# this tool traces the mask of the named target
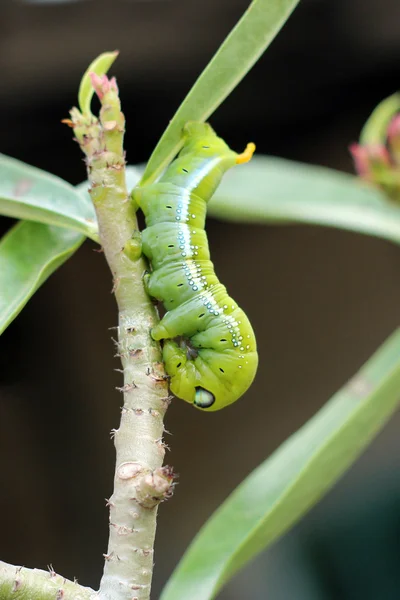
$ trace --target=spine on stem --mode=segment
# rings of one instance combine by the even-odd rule
[[[143,286],[142,277],[147,265],[141,255],[136,216],[128,198],[125,175],[123,140],[125,121],[121,109],[116,80],[90,73],[91,82],[101,102],[100,119],[73,109],[70,124],[86,157],[91,196],[97,213],[100,241],[113,278],[113,289],[119,309],[118,338],[118,353],[123,364],[124,382],[120,389],[124,399],[120,425],[113,433],[116,451],[116,466],[113,492],[107,503],[110,511],[110,529],[108,550],[105,555],[105,566],[99,592],[100,598],[106,600],[147,600],[150,596],[153,562],[153,548],[158,504],[172,494],[173,474],[169,467],[162,467],[165,452],[163,418],[169,402],[167,382],[159,346],[151,337],[149,332],[158,322],[157,313]]]

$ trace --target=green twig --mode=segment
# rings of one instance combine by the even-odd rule
[[[98,217],[100,241],[113,276],[113,287],[119,311],[117,352],[123,363],[124,384],[120,389],[124,398],[120,427],[113,431],[117,457],[113,493],[108,502],[110,513],[110,533],[103,578],[100,587],[100,598],[107,600],[145,600],[149,599],[153,565],[153,548],[158,504],[172,493],[172,471],[167,467],[162,468],[165,449],[163,442],[163,417],[169,402],[168,389],[159,346],[151,339],[150,330],[157,322],[158,315],[143,287],[142,277],[147,265],[140,254],[140,240],[135,213],[129,201],[126,185],[123,145],[124,121],[115,80],[92,74],[92,82],[101,102],[100,119],[81,114],[76,108],[70,112],[75,135],[86,157],[91,196]]]
[[[97,600],[98,596],[96,592],[90,588],[84,587],[75,582],[70,581],[55,573],[51,567],[48,571],[36,569],[30,569],[19,566],[13,566],[0,561],[0,600],[8,600],[11,598],[14,600]]]

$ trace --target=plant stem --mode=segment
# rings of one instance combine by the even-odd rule
[[[150,330],[158,320],[158,315],[143,286],[142,277],[147,265],[140,255],[140,244],[135,213],[128,199],[125,177],[125,164],[123,148],[124,121],[115,80],[93,76],[92,81],[102,105],[99,121],[83,116],[75,109],[71,110],[72,123],[76,137],[86,155],[92,198],[98,218],[100,241],[112,273],[119,314],[118,354],[122,361],[124,376],[123,394],[124,402],[119,429],[113,431],[116,450],[116,468],[113,493],[108,503],[110,510],[110,537],[99,594],[102,600],[147,600],[150,596],[157,508],[159,502],[169,496],[172,490],[172,471],[167,467],[161,468],[166,448],[163,443],[163,417],[169,402],[168,389],[159,346],[151,339]]]
[[[45,571],[37,569],[30,569],[23,567],[10,565],[0,561],[0,600],[28,600],[95,600],[99,597],[94,590],[80,585],[76,582],[72,582],[55,573],[52,569]]]

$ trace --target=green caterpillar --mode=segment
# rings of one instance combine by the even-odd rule
[[[250,143],[242,154],[234,153],[207,123],[189,122],[184,129],[184,145],[179,155],[171,164],[157,183],[134,189],[133,200],[144,213],[147,227],[142,233],[142,251],[151,263],[152,271],[144,277],[149,295],[162,302],[167,312],[151,333],[154,340],[164,340],[163,358],[170,381],[171,391],[178,397],[201,409],[212,411],[221,409],[238,399],[250,386],[255,376],[258,362],[255,336],[247,316],[228,295],[225,287],[219,282],[211,262],[206,234],[204,230],[207,204],[218,186],[224,173],[233,166],[250,160],[256,146]]]

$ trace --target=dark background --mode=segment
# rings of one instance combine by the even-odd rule
[[[155,560],[154,599],[196,530],[242,478],[303,424],[360,366],[398,324],[400,293],[400,251],[386,242],[342,231],[304,226],[279,227],[231,225],[209,219],[208,230],[213,258],[222,281],[251,318],[258,338],[261,366],[255,383],[244,399],[221,413],[203,414],[176,400],[167,414],[169,461],[180,475],[174,498],[160,508]],[[7,562],[45,568],[50,563],[62,574],[97,588],[107,543],[107,512],[103,498],[110,496],[115,455],[108,433],[118,423],[120,398],[114,387],[120,383],[109,328],[117,323],[108,267],[89,241],[38,292],[0,340],[0,430],[1,492],[0,557]],[[145,161],[183,97],[249,3],[245,0],[130,0],[30,3],[2,0],[0,7],[1,83],[0,87],[1,151],[58,175],[75,184],[85,179],[83,161],[69,129],[59,123],[75,102],[80,77],[95,55],[117,48],[122,52],[112,72],[117,75],[127,124],[126,146],[129,163]],[[396,0],[303,0],[263,58],[210,120],[221,136],[237,149],[253,138],[259,152],[349,170],[353,169],[347,148],[378,101],[400,88],[400,3]],[[245,569],[219,596],[225,600],[336,600],[391,600],[399,597],[400,519],[398,415],[332,492],[289,534]],[[3,233],[11,225],[11,219],[0,220]]]

